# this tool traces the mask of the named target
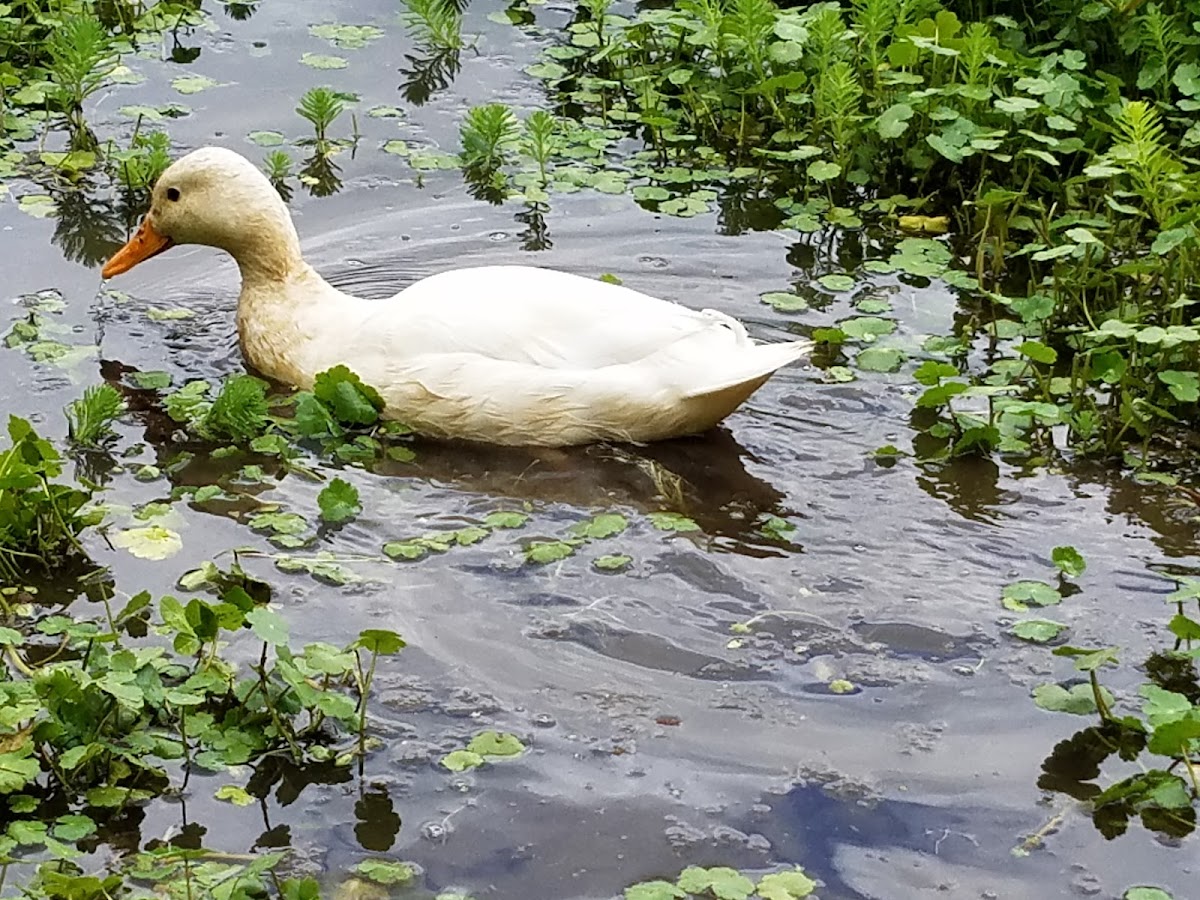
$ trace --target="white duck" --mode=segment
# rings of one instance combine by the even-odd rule
[[[511,445],[569,446],[607,440],[645,442],[702,432],[722,421],[778,369],[802,356],[812,347],[808,341],[756,345],[739,322],[715,310],[696,311],[622,287],[579,276],[529,266],[490,266],[452,270],[421,280],[386,301],[366,301],[336,290],[305,262],[288,209],[263,173],[234,151],[209,146],[187,154],[168,168],[154,187],[151,208],[135,235],[102,268],[108,279],[177,244],[201,244],[224,249],[236,259],[243,281],[236,314],[240,341],[248,362],[265,376],[308,389],[318,373],[342,363],[385,398],[384,416],[403,421],[425,435]]]

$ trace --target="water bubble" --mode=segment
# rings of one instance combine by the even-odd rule
[[[452,832],[452,828],[446,820],[425,822],[420,826],[419,831],[423,838],[432,842],[445,842]]]

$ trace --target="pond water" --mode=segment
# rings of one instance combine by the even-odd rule
[[[1029,696],[1034,685],[1071,678],[1070,663],[1008,637],[1000,589],[1015,578],[1048,578],[1052,546],[1074,544],[1090,563],[1079,592],[1054,611],[1078,644],[1121,643],[1131,664],[1164,643],[1164,570],[1189,571],[1196,527],[1164,489],[1097,467],[1032,472],[981,459],[937,466],[874,461],[880,445],[910,446],[913,385],[906,376],[864,373],[853,383],[827,384],[816,367],[782,370],[717,435],[653,447],[531,452],[417,443],[415,461],[339,472],[361,490],[363,515],[321,538],[362,580],[336,587],[250,557],[245,565],[272,583],[294,640],[350,641],[365,626],[396,628],[410,647],[381,667],[372,716],[384,746],[368,758],[364,779],[323,785],[319,773],[283,772],[265,804],[237,809],[212,798],[227,776],[194,780],[180,802],[153,804],[132,820],[124,846],[189,829],[219,850],[293,846],[299,866],[334,884],[363,856],[381,854],[418,862],[429,891],[456,890],[494,899],[614,897],[628,884],[696,864],[758,869],[797,863],[823,882],[821,898],[1118,896],[1132,884],[1158,884],[1185,898],[1197,883],[1196,839],[1165,840],[1134,822],[1125,836],[1106,841],[1077,802],[1037,787],[1043,759],[1085,720],[1038,710]],[[360,94],[358,151],[339,155],[341,191],[318,200],[299,190],[292,204],[308,259],[340,288],[383,298],[427,274],[474,264],[529,263],[595,277],[609,272],[639,291],[739,316],[759,339],[779,340],[849,314],[851,292],[831,293],[825,309],[783,316],[757,299],[853,263],[863,237],[764,231],[734,234],[729,211],[683,219],[651,214],[627,197],[584,192],[553,198],[538,242],[516,206],[472,200],[457,170],[420,173],[378,148],[393,137],[455,150],[458,118],[469,105],[497,100],[527,110],[545,102],[523,67],[535,59],[539,39],[488,19],[502,4],[478,0],[467,9],[463,32],[479,36],[452,85],[418,108],[401,100],[399,68],[411,47],[391,0],[328,3],[268,0],[245,22],[211,8],[215,29],[180,38],[202,52],[188,66],[141,57],[127,62],[149,79],[98,97],[92,118],[117,124],[121,105],[183,100],[193,111],[169,126],[177,148],[218,143],[261,158],[247,133],[270,129],[301,138],[296,99],[317,83]],[[237,269],[214,250],[176,248],[110,285],[125,296],[102,296],[97,260],[121,239],[127,221],[102,199],[42,220],[0,203],[6,329],[39,291],[62,297],[59,340],[80,347],[67,364],[39,363],[12,349],[0,353],[2,407],[62,435],[61,407],[85,386],[126,368],[169,371],[177,383],[241,370],[233,317]],[[93,536],[89,546],[124,586],[170,593],[180,573],[234,546],[278,552],[236,518],[177,504],[173,522],[185,549],[170,561],[138,561]],[[121,464],[105,499],[120,508],[168,498],[171,481],[138,481],[131,472],[175,454],[160,414],[144,411],[121,425]],[[891,297],[903,346],[950,329],[956,303],[949,290],[864,274],[858,287]],[[382,543],[470,523],[511,508],[531,513],[525,527],[404,565],[381,557]],[[562,538],[572,525],[604,511],[625,513],[631,528],[552,565],[526,565],[521,547],[532,537]],[[519,759],[454,776],[436,762],[485,727],[517,733],[532,749]],[[337,18],[383,28],[385,36],[361,49],[333,50],[307,28]],[[263,498],[311,516],[319,486],[294,476],[268,482]],[[199,485],[236,470],[245,460],[197,460],[171,478]],[[700,532],[664,533],[647,516],[662,510],[690,516]],[[167,84],[188,72],[212,77],[220,86],[181,98]],[[349,66],[320,72],[299,63],[302,53],[338,53]],[[602,554],[628,554],[632,565],[613,575],[591,565]],[[404,118],[375,119],[361,113],[377,103],[402,107]],[[538,21],[566,22],[569,7],[551,1]],[[780,538],[762,530],[771,515],[795,526]],[[1106,679],[1116,692],[1133,683],[1128,667]],[[1046,842],[1023,856],[1013,851],[1041,830]],[[188,310],[188,317],[150,316],[149,310]]]

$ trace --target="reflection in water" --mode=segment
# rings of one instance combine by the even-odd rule
[[[522,249],[531,252],[545,251],[553,247],[545,217],[548,207],[538,203],[526,204],[526,208],[514,215],[515,221],[526,226],[519,236],[522,242]]]
[[[415,106],[423,106],[435,91],[442,90],[450,85],[458,73],[461,67],[459,50],[436,50],[428,49],[421,55],[405,55],[409,66],[399,69],[404,78],[398,88],[404,99]]]
[[[947,462],[922,465],[916,483],[929,495],[944,502],[965,519],[981,522],[995,522],[998,507],[1016,498],[1000,488],[1000,468],[992,459],[979,457],[960,457]]]
[[[629,507],[644,513],[669,510],[693,519],[708,537],[728,539],[720,548],[755,555],[769,555],[782,542],[760,532],[764,517],[789,515],[781,506],[785,494],[769,483],[748,472],[745,463],[754,459],[726,430],[718,429],[704,435],[643,446],[594,445],[575,448],[511,448],[477,444],[421,441],[405,445],[417,451],[414,462],[398,462],[385,457],[372,467],[377,475],[420,479],[474,493],[538,503],[561,503],[584,509]],[[244,456],[216,462],[200,451],[184,465],[167,466],[184,448],[174,439],[179,427],[163,413],[156,392],[131,388],[126,377],[135,370],[115,360],[101,361],[101,376],[123,393],[130,410],[143,423],[145,440],[155,448],[157,461],[177,484],[203,485],[213,483],[237,470],[247,460]],[[280,463],[273,457],[254,458],[268,473],[275,473]],[[214,472],[225,461],[230,472]]]
[[[181,44],[177,33],[172,32],[173,45],[169,55],[172,62],[183,64],[188,64],[193,62],[198,59],[201,53],[201,47],[197,46],[193,47],[187,47]]]
[[[304,167],[299,172],[300,181],[307,186],[311,195],[318,198],[331,196],[341,190],[343,183],[340,177],[341,168],[332,161],[332,150],[318,148],[305,161]]]
[[[477,166],[465,165],[462,170],[463,179],[467,187],[468,194],[474,199],[487,202],[499,206],[505,201],[508,193],[507,176],[501,171],[495,168],[482,168]]]
[[[1121,468],[1100,463],[1081,462],[1065,474],[1074,489],[1081,495],[1102,494],[1108,511],[1114,515],[1141,523],[1154,531],[1154,543],[1167,555],[1176,558],[1195,556],[1200,530],[1200,519],[1195,499],[1177,486],[1143,483]],[[1181,481],[1190,475],[1181,467],[1190,465],[1190,460],[1183,459],[1172,465],[1171,470]]]
[[[775,203],[775,197],[763,194],[756,183],[745,181],[734,181],[723,187],[717,200],[719,212],[718,226],[721,234],[730,235],[739,235],[749,231],[777,229],[786,216]]]
[[[243,21],[247,20],[257,12],[259,8],[259,0],[249,0],[249,2],[232,2],[232,0],[222,0],[222,4],[225,10],[226,14],[236,21]]]
[[[62,192],[52,191],[57,207],[55,230],[52,239],[67,259],[88,266],[99,265],[124,241],[125,236],[137,221],[139,210],[133,208],[133,204],[125,199],[100,198],[81,188],[70,188]]]
[[[367,850],[380,853],[389,851],[394,844],[402,826],[401,816],[395,812],[394,804],[386,788],[378,785],[376,788],[363,794],[355,804],[355,835],[360,845]]]

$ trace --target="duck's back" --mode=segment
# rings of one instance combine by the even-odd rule
[[[781,366],[803,354],[806,342],[756,345],[740,323],[716,311],[696,311],[619,286],[550,270],[526,267],[487,267],[452,271],[425,279],[372,309],[359,327],[358,360],[363,377],[379,389],[387,404],[385,413],[428,435],[514,445],[572,445],[605,440],[646,442],[699,432],[718,424]]]
[[[521,266],[492,266],[452,270],[423,279],[381,303],[364,325],[364,336],[370,341],[376,333],[394,353],[401,346],[416,352],[473,352],[494,359],[554,368],[594,368],[637,361],[680,339],[712,326],[711,316],[621,286],[550,269]]]

